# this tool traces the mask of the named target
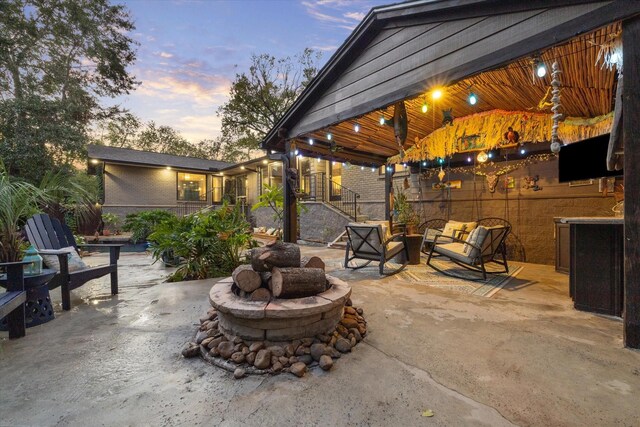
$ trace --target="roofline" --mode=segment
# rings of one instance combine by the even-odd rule
[[[161,169],[166,168],[170,168],[177,171],[192,171],[212,173],[218,173],[221,169],[211,168],[205,169],[201,168],[185,167],[177,165],[163,164],[164,165],[156,164],[135,162],[131,162],[116,160],[110,160],[102,159],[95,157],[91,157],[90,159],[98,160],[105,164],[119,165],[126,166],[136,166]]]
[[[531,0],[514,2],[510,0],[418,0],[402,3],[397,3],[372,8],[345,41],[333,54],[330,59],[266,135],[259,146],[264,149],[272,149],[277,142],[280,134],[280,129],[285,129],[286,137],[280,136],[279,141],[295,137],[299,135],[288,135],[288,129],[284,126],[297,115],[305,113],[299,111],[309,100],[318,87],[327,83],[325,79],[335,72],[340,73],[338,65],[342,63],[342,59],[360,43],[367,43],[366,34],[372,38],[378,32],[367,34],[370,28],[379,29],[388,21],[394,18],[407,19],[427,15],[435,20],[440,15],[461,9],[468,10],[470,6],[480,6],[490,9],[492,15],[506,12],[533,10],[548,7],[559,7],[578,4],[595,3],[604,0]],[[352,117],[341,117],[339,122],[346,120]],[[416,9],[408,13],[401,12],[408,9]],[[486,10],[477,12],[486,14]]]

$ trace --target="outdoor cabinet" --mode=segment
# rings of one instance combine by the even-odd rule
[[[621,317],[623,309],[624,258],[623,251],[623,225],[621,221],[616,222],[611,219],[583,218],[564,218],[562,222],[568,222],[570,226],[570,292],[576,309],[580,310]]]
[[[555,226],[555,270],[558,272],[569,273],[570,265],[570,225],[561,222],[561,218],[554,218]]]

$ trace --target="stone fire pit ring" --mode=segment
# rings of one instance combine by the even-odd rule
[[[351,293],[351,287],[345,282],[327,274],[327,280],[331,286],[326,291],[311,297],[287,299],[273,299],[269,301],[250,301],[235,294],[232,290],[233,279],[229,277],[221,280],[212,287],[209,293],[210,304],[218,311],[218,328],[230,341],[237,337],[247,341],[260,341],[281,342],[324,334],[334,330],[343,317],[344,306]]]

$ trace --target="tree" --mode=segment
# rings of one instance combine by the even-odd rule
[[[288,57],[277,59],[269,54],[253,55],[248,73],[237,74],[230,90],[230,99],[218,109],[218,114],[222,119],[222,128],[223,136],[233,144],[234,148],[245,152],[259,148],[259,143],[285,112],[290,107],[317,72],[321,53],[308,48],[292,59]]]
[[[109,0],[12,0],[0,2],[0,153],[10,173],[37,182],[46,170],[75,161],[83,157],[89,127],[92,122],[113,114],[115,110],[102,108],[97,100],[101,97],[113,97],[131,91],[136,85],[136,81],[127,71],[127,67],[135,61],[134,42],[127,34],[135,28],[124,6],[109,4]]]

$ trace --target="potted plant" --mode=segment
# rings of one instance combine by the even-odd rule
[[[119,230],[118,226],[120,221],[119,217],[112,213],[102,213],[102,220],[104,224],[103,235],[108,236],[113,232],[113,234],[118,234]]]
[[[419,215],[416,213],[408,199],[407,194],[398,188],[394,200],[394,210],[396,214],[397,223],[404,225],[407,234],[416,234],[419,221]]]

